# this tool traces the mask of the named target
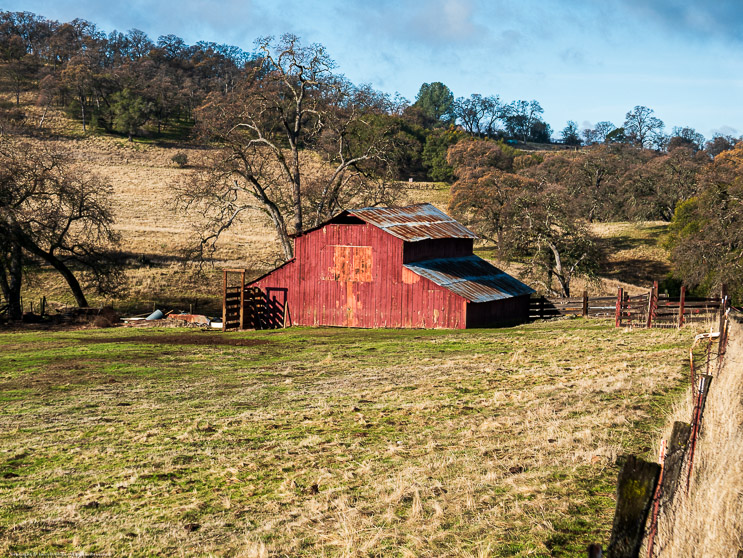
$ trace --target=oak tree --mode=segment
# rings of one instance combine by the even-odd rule
[[[722,284],[726,284],[735,301],[743,301],[743,146],[739,143],[735,148],[719,154],[702,174],[698,194],[677,205],[670,227],[671,232],[668,243],[675,275],[682,279],[687,286],[695,287],[708,293],[717,292]]]
[[[351,190],[369,204],[380,203],[391,196],[388,174],[392,166],[396,128],[393,119],[384,119],[393,109],[391,100],[365,87],[356,87],[334,72],[334,63],[321,45],[303,46],[295,35],[285,35],[277,41],[270,37],[257,41],[259,58],[245,69],[243,77],[231,90],[212,93],[197,113],[199,128],[203,138],[217,142],[222,148],[212,162],[211,170],[198,176],[195,181],[180,189],[177,196],[185,208],[198,208],[206,220],[198,250],[202,256],[215,248],[220,235],[250,210],[259,210],[271,219],[286,259],[293,257],[292,234],[302,234],[306,225],[305,212],[311,212],[310,223],[314,225],[343,208]]]
[[[664,124],[662,120],[654,116],[654,110],[647,107],[638,105],[626,114],[623,128],[625,134],[629,141],[637,146],[645,148],[650,148],[657,144],[662,135]]]
[[[26,263],[33,259],[47,264],[64,277],[79,307],[88,306],[83,286],[90,285],[103,294],[114,292],[122,286],[123,278],[115,250],[119,237],[112,227],[113,217],[109,202],[110,187],[74,164],[64,153],[43,144],[32,144],[8,137],[0,139],[0,238],[2,245],[0,252],[0,286],[12,319],[20,318],[21,271]]]

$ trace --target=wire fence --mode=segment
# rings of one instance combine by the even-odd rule
[[[729,298],[724,294],[718,306],[719,316],[718,331],[697,335],[689,351],[690,381],[694,405],[689,423],[675,422],[670,439],[661,441],[658,463],[649,462],[632,455],[626,457],[618,478],[616,508],[607,555],[613,558],[639,558],[643,541],[646,540],[647,558],[655,556],[655,541],[658,529],[658,518],[663,509],[672,507],[678,493],[688,493],[693,478],[697,444],[703,424],[705,407],[712,381],[722,367],[727,348],[731,310]],[[593,543],[588,550],[588,557],[599,558],[604,556],[602,546]],[[653,309],[649,299],[648,308]]]

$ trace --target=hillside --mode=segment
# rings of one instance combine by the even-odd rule
[[[87,169],[99,175],[112,186],[115,228],[122,236],[121,248],[128,256],[129,292],[115,300],[105,300],[92,296],[93,304],[112,303],[123,311],[140,312],[155,306],[185,309],[194,306],[202,312],[219,312],[218,294],[221,290],[221,268],[247,268],[254,277],[279,264],[281,254],[275,233],[267,217],[258,211],[249,213],[222,237],[213,261],[202,268],[200,275],[193,263],[184,260],[183,251],[195,241],[199,222],[199,215],[179,213],[174,207],[174,188],[189,180],[208,156],[208,150],[174,142],[159,144],[149,141],[134,141],[108,136],[80,136],[70,121],[61,118],[57,121],[68,127],[57,130],[64,135],[48,141],[71,155]],[[596,224],[595,231],[601,238],[609,257],[600,281],[591,283],[575,280],[574,292],[586,289],[593,295],[615,293],[618,285],[631,292],[638,292],[668,272],[667,256],[658,243],[665,224],[655,223]],[[25,301],[34,301],[45,295],[50,303],[72,304],[72,300],[65,285],[55,273],[43,271],[33,274],[24,294]],[[448,204],[448,186],[436,183],[405,182],[399,204],[430,202],[445,211]],[[495,250],[485,242],[476,246],[476,252],[513,274],[520,273],[520,265],[497,260]],[[173,155],[187,154],[188,165],[183,169],[173,161]]]

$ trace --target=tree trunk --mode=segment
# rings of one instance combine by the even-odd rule
[[[88,303],[79,283],[74,275],[65,264],[54,256],[47,253],[44,257],[65,279],[68,284],[79,307],[87,307]]]
[[[303,223],[302,214],[301,185],[299,176],[295,175],[293,182],[293,194],[294,216],[294,233],[298,235],[302,233]]]
[[[4,297],[8,305],[8,317],[13,321],[22,320],[21,296],[22,278],[22,251],[19,245],[12,245],[10,251],[10,260],[4,263],[0,263],[0,286]]]
[[[23,247],[35,255],[43,259],[58,271],[64,278],[68,284],[79,307],[87,307],[88,303],[80,285],[75,276],[67,266],[53,254],[45,251],[32,242],[24,238]]]
[[[555,262],[555,274],[561,287],[563,297],[570,297],[570,289],[569,285],[570,281],[570,277],[564,272],[562,264],[561,257],[557,248],[551,241],[547,243],[553,254]]]
[[[503,235],[503,230],[501,226],[497,225],[496,237],[498,257],[501,260],[505,260],[505,245]]]
[[[268,206],[269,212],[271,217],[281,244],[285,259],[287,261],[293,258],[294,254],[292,241],[287,232],[285,223],[278,209],[274,206]]]
[[[80,97],[81,109],[81,115],[82,119],[83,131],[86,132],[86,121],[85,108],[85,104],[84,97],[82,96]]]

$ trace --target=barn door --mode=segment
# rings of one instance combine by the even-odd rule
[[[290,325],[289,321],[287,301],[288,301],[288,288],[274,288],[268,287],[266,290],[266,306],[265,323],[264,327],[271,329],[284,327]]]

